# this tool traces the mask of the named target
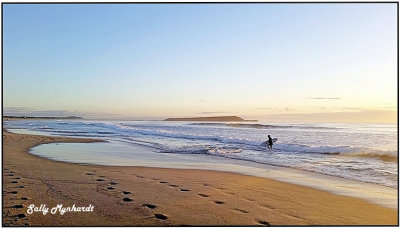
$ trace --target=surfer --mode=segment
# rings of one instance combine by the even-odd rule
[[[273,143],[273,141],[270,135],[268,135],[267,147],[270,149],[272,149]]]

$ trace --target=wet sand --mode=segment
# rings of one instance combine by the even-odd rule
[[[30,148],[40,144],[59,142],[94,142],[95,140],[15,134],[3,131],[3,225],[58,226],[146,226],[219,225],[398,225],[397,210],[376,205],[357,198],[335,195],[328,192],[269,179],[224,172],[200,170],[172,169],[120,166],[81,165],[54,161],[28,154]],[[67,212],[63,215],[48,213],[44,216],[41,212],[27,213],[28,208],[32,203],[37,207],[44,204],[51,209],[59,204],[65,206],[94,206],[93,212]]]

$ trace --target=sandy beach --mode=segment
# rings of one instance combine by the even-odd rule
[[[166,169],[158,168],[111,166],[86,165],[58,162],[28,154],[29,148],[42,144],[60,142],[94,142],[95,140],[15,134],[3,130],[3,225],[56,226],[168,226],[197,225],[357,225],[398,225],[397,210],[376,205],[360,199],[332,194],[324,191],[268,179],[231,173],[200,170]],[[60,204],[66,207],[74,205],[79,206],[93,206],[93,212],[67,212],[63,215],[39,212],[27,213],[28,207],[33,204],[37,207],[44,204],[50,209]]]

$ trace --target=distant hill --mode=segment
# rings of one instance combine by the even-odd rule
[[[60,117],[46,117],[30,116],[3,116],[3,119],[84,119],[81,117],[74,116]]]
[[[217,116],[213,117],[198,117],[180,118],[170,118],[163,120],[166,121],[207,121],[232,122],[252,121],[258,121],[256,120],[245,120],[240,117],[236,116]]]

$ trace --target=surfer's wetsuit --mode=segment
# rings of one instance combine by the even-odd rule
[[[271,148],[272,149],[273,142],[271,137],[268,135],[269,140],[268,141],[268,148]]]

